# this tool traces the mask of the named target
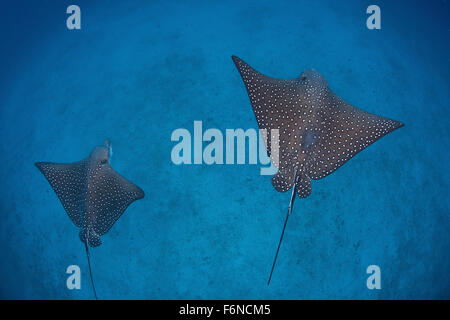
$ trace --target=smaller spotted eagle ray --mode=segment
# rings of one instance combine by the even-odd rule
[[[286,192],[293,186],[288,210],[270,274],[268,284],[270,283],[288,219],[293,207],[295,194],[302,198],[308,197],[311,193],[311,179],[321,179],[335,171],[347,161],[379,138],[404,125],[400,122],[365,112],[345,102],[330,90],[325,77],[313,69],[304,71],[298,78],[287,80],[276,79],[264,75],[254,69],[238,57],[231,56],[244,82],[259,128],[268,132],[274,129],[278,129],[279,139],[279,146],[277,154],[278,161],[274,161],[274,156],[271,152],[271,138],[265,141],[268,154],[278,171],[271,179],[272,184],[277,191]]]
[[[117,173],[110,165],[110,158],[112,154],[111,143],[107,139],[103,145],[95,147],[88,158],[74,163],[64,164],[45,162],[34,163],[48,181],[58,197],[71,220],[80,229],[79,236],[85,247],[88,261],[90,277],[95,297],[97,299],[95,287],[92,275],[88,246],[96,247],[101,244],[100,236],[106,234],[131,203],[144,197],[143,190]]]

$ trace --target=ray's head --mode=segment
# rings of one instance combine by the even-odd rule
[[[109,139],[107,139],[102,145],[95,147],[90,156],[91,160],[99,164],[108,164],[112,155],[112,149],[111,144]]]
[[[312,87],[324,90],[328,88],[328,86],[327,82],[325,78],[322,74],[318,72],[314,69],[307,69],[309,70],[304,70],[301,75],[298,79],[301,83],[306,85]]]

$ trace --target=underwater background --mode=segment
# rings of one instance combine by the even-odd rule
[[[2,4],[0,15],[0,160],[1,199],[0,204],[0,297],[4,299],[93,299],[86,257],[79,235],[47,181],[34,165],[35,161],[74,162],[88,156],[93,147],[110,138],[113,148],[112,167],[145,191],[145,198],[132,204],[104,237],[102,245],[89,251],[99,299],[450,299],[449,102],[450,77],[448,1],[211,1],[15,1]],[[203,120],[203,129],[258,128],[243,82],[230,57],[235,54],[266,75],[281,78],[296,78],[305,69],[314,68],[325,76],[331,89],[346,101],[366,111],[404,122],[405,126],[372,144],[327,178],[312,182],[312,196],[295,200],[270,287],[267,282],[291,193],[276,193],[268,176],[260,175],[260,165],[176,165],[171,162],[172,130],[186,127],[192,134],[194,120]],[[66,268],[75,263],[82,271],[82,290],[66,289]],[[81,7],[81,30],[66,29],[66,8],[73,3]],[[366,29],[366,8],[373,3],[381,7],[381,30]],[[366,268],[373,263],[381,268],[381,290],[368,290]]]

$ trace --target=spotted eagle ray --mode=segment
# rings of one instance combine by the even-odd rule
[[[34,163],[48,181],[61,202],[68,215],[74,224],[81,229],[79,233],[80,240],[84,243],[87,257],[91,282],[95,298],[97,298],[91,267],[88,246],[96,247],[101,244],[100,236],[106,234],[131,203],[144,197],[143,190],[117,173],[110,165],[110,157],[112,153],[111,143],[107,139],[103,145],[95,147],[88,158],[74,163],[64,164],[45,162]]]
[[[264,75],[254,69],[238,57],[231,56],[244,82],[260,130],[278,130],[279,146],[276,152],[278,161],[274,161],[274,155],[271,151],[271,139],[267,139],[265,143],[268,154],[278,171],[271,179],[273,187],[280,192],[286,192],[293,186],[290,202],[267,285],[270,283],[284,234],[288,218],[292,211],[295,194],[302,198],[308,197],[311,193],[311,179],[321,179],[335,171],[347,161],[379,138],[404,125],[400,122],[371,114],[357,108],[344,101],[331,91],[324,76],[313,69],[304,71],[298,78],[287,80],[276,79]]]

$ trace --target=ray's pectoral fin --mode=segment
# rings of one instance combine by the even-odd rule
[[[403,123],[376,115],[368,113],[353,106],[334,95],[332,102],[336,105],[334,112],[328,120],[334,125],[328,127],[326,138],[320,140],[320,144],[311,148],[311,160],[309,166],[309,176],[313,179],[320,179],[330,174],[335,171],[346,162],[358,153],[373,143],[389,133],[403,126]]]
[[[39,162],[35,163],[36,166],[45,177],[60,200],[65,210],[73,222],[77,227],[81,227],[83,225],[84,209],[84,197],[86,186],[86,169],[87,161],[83,160],[78,162],[67,164],[62,164],[46,162]]]
[[[96,218],[93,222],[93,231],[100,236],[108,232],[113,225],[119,218],[131,203],[144,197],[144,191],[136,185],[129,181],[114,170],[109,164],[99,179],[104,180],[99,182],[96,191],[97,197],[91,200],[90,207],[96,208]]]

